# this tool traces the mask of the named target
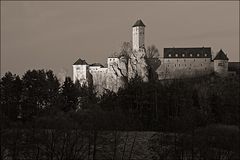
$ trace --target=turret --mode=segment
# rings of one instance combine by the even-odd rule
[[[229,60],[227,56],[222,50],[222,48],[217,54],[213,60],[214,60],[214,72],[219,75],[222,76],[226,76],[228,71],[228,60]]]

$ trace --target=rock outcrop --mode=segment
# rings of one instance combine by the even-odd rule
[[[118,63],[114,63],[109,66],[108,72],[107,79],[106,78],[107,85],[106,89],[108,89],[114,92],[117,92],[119,88],[124,88],[127,83],[127,74],[128,76],[127,67],[127,59],[123,57],[120,57]]]
[[[144,57],[145,57],[145,52],[142,48],[142,50],[136,51],[133,52],[130,57],[128,64],[128,80],[129,80],[136,77],[137,76],[141,77],[144,82],[147,82],[149,80],[148,77],[148,67],[146,61]]]

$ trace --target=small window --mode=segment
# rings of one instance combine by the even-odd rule
[[[182,54],[182,57],[185,57],[185,54]]]
[[[180,64],[179,65],[180,67]]]
[[[80,70],[80,67],[77,67],[76,70]]]
[[[171,57],[171,54],[169,54],[169,57]]]
[[[178,54],[175,54],[176,57],[178,57]]]
[[[224,66],[224,63],[218,63],[218,66]]]
[[[197,54],[197,57],[201,56],[199,55],[201,54]]]
[[[176,63],[175,66],[176,68]]]
[[[195,62],[195,59],[194,60]]]
[[[190,54],[190,57],[192,57],[192,54]]]
[[[202,67],[202,64],[201,65]]]
[[[186,62],[186,59],[184,59],[184,62]]]

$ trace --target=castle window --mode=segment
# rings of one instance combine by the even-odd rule
[[[175,66],[176,68],[176,63]]]
[[[185,57],[185,54],[182,54],[182,57]]]
[[[178,54],[175,54],[176,57],[178,57]]]
[[[169,57],[171,57],[171,54],[169,54]]]
[[[190,54],[190,57],[192,57],[192,54]]]
[[[197,58],[198,57],[201,55],[197,54]]]
[[[218,66],[224,66],[224,63],[218,63]]]
[[[180,67],[180,64],[179,65]]]
[[[202,64],[201,65],[202,67]]]
[[[185,66],[186,68],[186,63]]]
[[[195,62],[195,59],[194,60]]]
[[[77,67],[76,70],[80,70],[80,67]]]
[[[207,57],[207,54],[205,54],[205,57]]]

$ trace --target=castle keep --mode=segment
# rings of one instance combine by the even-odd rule
[[[81,85],[93,85],[100,95],[106,89],[117,92],[120,87],[124,87],[128,80],[137,76],[141,77],[144,82],[150,81],[149,80],[150,75],[149,70],[151,70],[156,74],[155,78],[159,80],[167,79],[171,79],[193,77],[207,75],[215,73],[221,76],[224,76],[228,74],[228,59],[225,53],[221,49],[214,58],[210,47],[188,48],[164,48],[163,58],[159,58],[147,59],[151,64],[147,63],[145,56],[146,52],[145,45],[145,25],[141,20],[137,20],[137,21],[132,27],[132,50],[129,58],[124,56],[114,57],[108,57],[107,62],[107,68],[98,63],[88,64],[85,60],[79,59],[73,64],[73,81],[78,80]],[[158,65],[153,64],[158,62]]]

